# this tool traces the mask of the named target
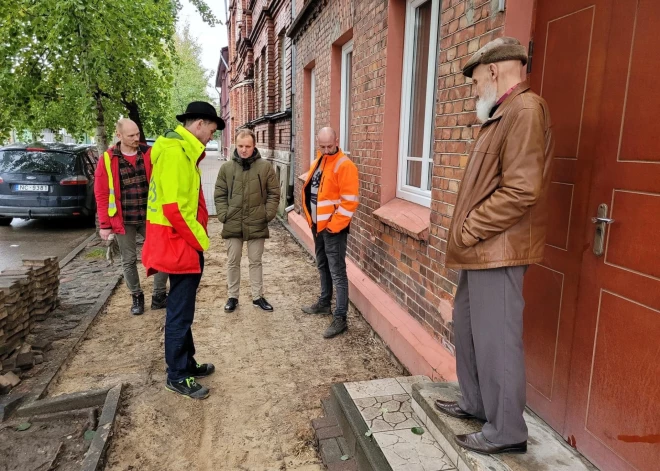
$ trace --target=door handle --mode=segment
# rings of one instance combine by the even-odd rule
[[[608,225],[616,221],[613,219],[602,217],[593,217],[592,219],[592,223],[598,224],[600,223]]]
[[[593,248],[593,253],[599,257],[603,255],[604,251],[605,240],[606,226],[615,222],[615,220],[608,217],[608,206],[605,204],[600,204],[597,212],[597,216],[592,218],[592,223],[596,224]]]

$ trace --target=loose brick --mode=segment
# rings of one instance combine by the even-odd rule
[[[30,351],[25,353],[19,353],[16,358],[16,367],[23,369],[31,369],[34,365],[34,353]]]
[[[333,427],[328,427],[316,430],[316,437],[319,442],[322,440],[343,436],[341,430],[338,426],[331,426]]]
[[[328,471],[358,471],[357,461],[354,459],[348,459],[350,460],[332,463],[327,465]]]
[[[323,417],[321,418],[317,418],[312,420],[312,427],[316,430],[336,426],[338,425],[337,420],[333,417]]]
[[[343,453],[336,438],[330,438],[328,439],[319,440],[319,453],[324,464],[329,465],[330,463],[341,462],[341,458],[343,455]]]

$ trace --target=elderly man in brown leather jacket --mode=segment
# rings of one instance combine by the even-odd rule
[[[543,259],[547,220],[546,200],[554,148],[549,111],[546,102],[521,82],[522,68],[527,62],[527,50],[514,38],[500,38],[487,44],[474,55],[463,69],[464,75],[472,78],[478,98],[477,117],[483,123],[467,164],[460,188],[449,233],[446,267],[461,269],[453,315],[458,377],[462,398],[457,402],[436,401],[436,408],[457,418],[477,418],[485,422],[481,432],[455,437],[460,446],[482,453],[526,452],[528,433],[523,414],[526,401],[526,387],[523,345],[523,278],[528,266]]]

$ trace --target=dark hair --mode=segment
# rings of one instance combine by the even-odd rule
[[[245,128],[244,129],[240,129],[236,134],[235,139],[235,141],[240,137],[250,136],[251,137],[253,141],[253,145],[257,146],[256,145],[256,138],[255,134],[252,130]]]

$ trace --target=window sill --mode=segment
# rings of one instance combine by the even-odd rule
[[[308,178],[309,171],[302,174],[297,177],[301,182],[305,183],[307,180],[307,176]]]
[[[372,213],[374,217],[384,224],[417,240],[428,241],[429,235],[430,217],[431,209],[405,200],[395,198]]]

